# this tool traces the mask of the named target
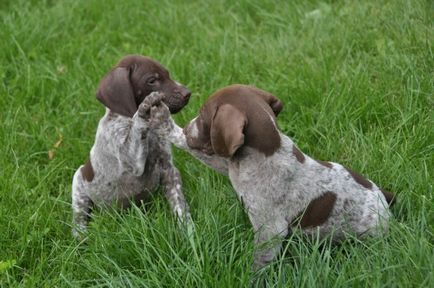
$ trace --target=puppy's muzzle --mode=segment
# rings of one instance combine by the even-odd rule
[[[175,97],[182,99],[184,101],[188,101],[191,95],[191,91],[187,88],[183,86],[179,86],[179,88],[176,88],[174,91]]]
[[[166,97],[165,101],[169,108],[171,113],[176,113],[182,109],[188,102],[190,98],[191,94],[191,91],[187,88],[183,86],[179,85],[173,91],[171,97]]]

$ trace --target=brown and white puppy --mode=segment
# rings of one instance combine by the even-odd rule
[[[92,205],[103,206],[116,204],[122,207],[128,207],[131,201],[139,201],[145,199],[160,185],[164,187],[166,196],[175,214],[182,220],[190,219],[188,207],[181,189],[181,176],[172,162],[170,142],[166,138],[161,128],[170,117],[170,113],[176,113],[187,104],[191,93],[187,88],[172,80],[167,70],[159,63],[149,58],[137,55],[130,55],[123,58],[101,81],[97,93],[97,99],[106,106],[106,113],[99,122],[95,142],[90,153],[90,158],[85,165],[80,166],[73,177],[72,192],[73,224],[73,233],[75,237],[80,238],[80,233],[86,231]]]
[[[334,240],[340,240],[349,234],[360,236],[365,235],[378,235],[388,227],[389,212],[388,208],[393,195],[380,189],[372,182],[337,163],[314,160],[300,151],[291,139],[280,132],[276,122],[276,117],[283,107],[282,103],[271,94],[251,86],[233,85],[216,91],[200,109],[200,114],[184,128],[184,136],[178,127],[172,132],[171,141],[181,148],[188,150],[195,156],[213,168],[218,161],[218,170],[224,172],[224,162],[220,158],[227,159],[226,171],[237,194],[244,204],[255,233],[255,241],[258,246],[275,237],[283,238],[294,228],[299,226],[305,234],[325,236],[331,234]],[[259,268],[272,260],[280,249],[281,241],[268,249],[258,249],[255,255],[254,267]]]

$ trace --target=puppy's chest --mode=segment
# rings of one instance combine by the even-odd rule
[[[92,182],[86,184],[92,187],[90,190],[95,200],[99,198],[105,202],[109,201],[118,200],[134,197],[140,194],[146,199],[146,195],[157,189],[160,181],[162,171],[161,166],[164,161],[163,155],[170,155],[170,146],[168,149],[163,143],[159,143],[155,135],[148,134],[147,138],[142,140],[148,144],[144,146],[146,158],[142,158],[138,156],[130,159],[121,159],[103,149],[97,149],[94,154],[93,163],[95,170],[95,176]],[[140,166],[140,163],[135,163],[136,161],[143,162],[143,171],[141,175],[135,175],[133,169],[133,165]],[[122,161],[128,161],[123,164]]]
[[[148,139],[148,148],[144,173],[141,178],[145,178],[149,176],[158,172],[158,176],[161,171],[162,163],[166,160],[165,158],[169,157],[171,154],[170,146],[167,141],[160,140],[154,135]]]

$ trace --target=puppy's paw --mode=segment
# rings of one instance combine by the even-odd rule
[[[193,221],[192,220],[190,216],[189,217],[189,218],[186,223],[186,232],[189,239],[193,239],[195,230],[195,226]]]
[[[84,241],[86,238],[87,230],[86,226],[82,225],[75,225],[77,226],[72,229],[72,234],[74,238],[78,241]]]
[[[195,240],[194,239],[194,235],[195,231],[196,230],[195,225],[191,217],[190,213],[186,213],[182,218],[178,218],[178,224],[179,226],[182,230],[185,236],[191,241]]]
[[[174,127],[173,121],[171,118],[169,109],[165,103],[161,102],[156,105],[152,106],[151,109],[149,121],[149,126],[156,130],[157,130],[159,135],[162,136],[166,137],[170,134]]]
[[[164,98],[164,94],[160,92],[153,92],[147,96],[146,97],[139,106],[137,111],[139,116],[140,117],[146,120],[150,119],[151,115],[151,107],[157,105],[162,102]]]

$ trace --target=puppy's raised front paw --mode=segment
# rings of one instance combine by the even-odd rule
[[[138,109],[138,113],[139,117],[140,117],[147,120],[151,117],[151,107],[161,103],[164,98],[164,94],[160,92],[152,92],[152,93],[145,97],[145,98],[139,106]]]
[[[171,118],[169,108],[162,102],[160,102],[160,103],[156,105],[151,107],[151,111],[149,120],[151,128],[158,129],[159,133],[160,134],[166,136],[171,132],[174,126]]]

